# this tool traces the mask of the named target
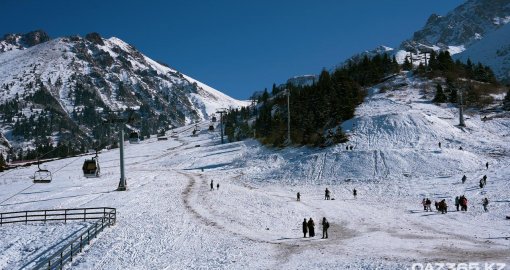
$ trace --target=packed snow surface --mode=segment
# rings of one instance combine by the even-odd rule
[[[208,123],[204,123],[198,136],[192,138],[190,126],[177,130],[179,137],[160,142],[154,138],[125,146],[125,157],[128,191],[115,192],[119,179],[119,150],[103,151],[99,156],[102,172],[101,178],[84,178],[80,169],[85,157],[76,157],[44,164],[53,172],[53,181],[48,184],[32,184],[30,177],[37,168],[33,166],[0,173],[0,212],[21,210],[108,206],[117,208],[117,224],[101,233],[97,239],[66,268],[77,269],[409,269],[413,263],[510,263],[509,221],[504,218],[510,214],[510,157],[510,120],[502,117],[483,122],[477,114],[467,115],[465,128],[459,127],[455,108],[435,105],[423,98],[426,85],[412,77],[398,76],[396,84],[406,86],[386,92],[373,88],[366,100],[357,110],[356,117],[342,125],[351,138],[348,143],[324,149],[293,147],[282,149],[267,148],[252,140],[221,145],[218,132],[207,132]],[[0,269],[18,269],[87,224],[76,223],[54,224],[7,225],[0,227]],[[445,199],[449,206],[447,214],[424,212],[421,202],[426,196],[434,202]],[[303,238],[300,222],[311,217],[315,220],[317,237]],[[468,212],[456,212],[453,203],[454,197],[465,194],[469,201]],[[321,219],[327,217],[331,225],[328,239],[321,239]],[[486,196],[490,201],[488,213],[483,211],[481,201]],[[487,174],[487,187],[478,188],[478,180]],[[331,190],[333,200],[324,200],[324,188]],[[356,199],[351,193],[355,187],[359,191]],[[296,201],[296,192],[301,192],[301,201]],[[468,176],[465,184],[460,183],[463,175]],[[344,150],[351,144],[354,150]],[[214,190],[209,189],[213,180]]]

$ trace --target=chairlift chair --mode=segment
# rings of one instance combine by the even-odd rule
[[[210,131],[214,131],[214,126],[212,122],[209,126],[208,130]]]
[[[38,170],[34,173],[33,182],[36,183],[50,183],[52,180],[52,175],[50,171],[46,169],[42,169],[41,170],[40,165],[38,162]]]
[[[129,136],[129,142],[133,144],[136,144],[140,142],[140,140],[138,132],[131,132]]]
[[[97,154],[96,152],[96,156],[91,158],[92,159],[87,159],[85,160],[82,168],[84,175],[84,177],[88,178],[92,178],[99,177],[100,175],[100,168]]]
[[[157,137],[158,142],[159,141],[164,140],[168,140],[168,138],[167,138],[165,130],[164,129],[160,131]]]

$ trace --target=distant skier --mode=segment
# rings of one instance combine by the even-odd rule
[[[455,199],[456,212],[457,211],[459,211],[460,201],[460,199],[458,195]]]
[[[346,150],[349,150],[349,146],[346,146]]]
[[[440,210],[439,207],[439,203],[436,201],[434,201],[435,208],[438,212]]]
[[[488,207],[487,209],[489,202],[487,198],[486,196],[482,201],[482,204],[485,212],[488,212]]]
[[[427,206],[425,197],[424,199],[423,197],[422,204],[424,208],[424,211],[427,211]]]
[[[308,224],[306,220],[306,218],[304,218],[304,220],[302,224],[302,230],[304,234],[304,238],[306,238],[306,235],[308,231]]]
[[[438,143],[439,148],[441,148],[441,142]]]
[[[330,200],[330,190],[329,192],[328,188],[326,188],[325,193],[325,200]]]
[[[315,235],[314,226],[315,226],[314,222],[312,218],[310,218],[307,224],[308,229],[309,233],[309,237],[314,237]]]
[[[354,187],[353,191],[353,195],[356,200],[357,195],[357,191]]]
[[[482,188],[484,187],[484,183],[483,179],[480,179],[479,183],[479,187]]]
[[[461,147],[460,145],[459,150],[463,150],[462,145]]]
[[[213,180],[211,180],[210,185],[211,190],[214,190],[214,187]]]
[[[353,149],[353,146],[351,146],[353,145],[349,146],[349,148],[352,152]]]
[[[300,196],[301,198],[300,192],[297,192],[297,201],[300,201]]]
[[[467,179],[466,175],[463,175],[462,180],[463,185]]]
[[[327,238],[328,238],[328,233],[327,231],[329,227],[329,223],[325,217],[324,216],[322,222],[323,230],[323,234],[322,239]]]
[[[485,174],[482,179],[483,181],[483,185],[486,186],[487,182],[487,177]]]
[[[486,161],[486,169],[488,169],[489,165],[488,161],[487,163]]]
[[[217,190],[219,190],[220,184],[218,182],[216,186],[217,188]]]

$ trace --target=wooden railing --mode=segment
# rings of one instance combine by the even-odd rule
[[[84,221],[89,220],[96,220],[88,229],[75,238],[68,242],[67,244],[51,255],[46,258],[44,253],[34,260],[37,264],[31,269],[62,269],[66,262],[71,262],[76,255],[83,250],[85,246],[90,244],[91,239],[95,238],[104,228],[115,224],[116,220],[116,209],[105,207],[103,208],[82,208],[72,209],[50,210],[37,210],[16,212],[0,213],[0,225],[4,224],[13,223],[43,222],[54,221],[63,221],[80,220]]]
[[[115,219],[116,208],[101,207],[103,208],[86,208],[64,209],[42,210],[36,210],[13,212],[0,213],[0,225],[12,223],[21,223],[38,222],[59,221],[63,221],[65,222],[75,220],[97,220],[105,216],[113,215],[114,221]]]

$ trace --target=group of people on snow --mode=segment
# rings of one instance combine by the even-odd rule
[[[306,238],[308,232],[309,237],[315,237],[315,223],[311,217],[310,218],[307,222],[306,217],[304,220],[302,224],[302,228],[304,236],[304,238]],[[328,238],[328,235],[329,223],[326,218],[327,217],[323,217],[323,219],[321,223],[323,231],[322,239],[324,239]]]

